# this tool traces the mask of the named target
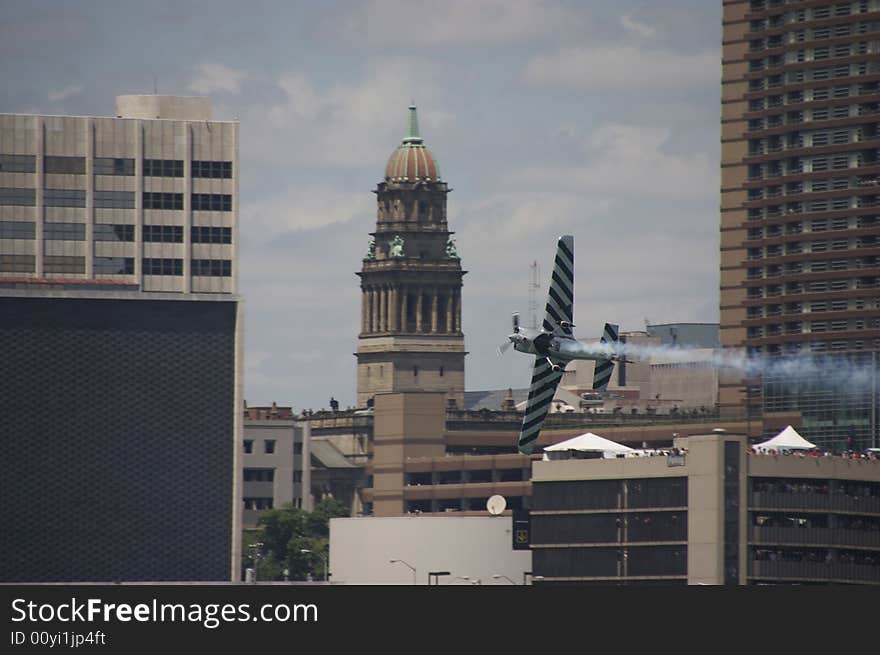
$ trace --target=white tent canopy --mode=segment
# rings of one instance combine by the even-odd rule
[[[769,440],[753,446],[755,450],[760,451],[775,450],[779,451],[796,450],[809,450],[817,447],[805,439],[789,424],[784,430]]]
[[[567,451],[572,450],[580,451],[601,452],[607,457],[614,457],[618,454],[629,453],[636,453],[634,449],[601,437],[591,432],[583,434],[553,445],[544,448],[545,452]]]

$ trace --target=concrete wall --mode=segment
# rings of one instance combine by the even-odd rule
[[[451,575],[440,577],[440,584],[465,585],[478,578],[483,585],[495,584],[511,585],[505,578],[493,579],[493,575],[505,576],[522,585],[524,572],[531,571],[531,552],[512,550],[512,516],[458,517],[408,516],[380,518],[373,517],[330,519],[330,560],[331,582],[339,584],[413,584],[413,570],[401,563],[389,563],[393,559],[403,560],[416,569],[416,584],[428,584],[428,571],[448,571]],[[471,580],[455,579],[466,576]]]

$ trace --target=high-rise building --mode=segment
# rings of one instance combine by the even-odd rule
[[[118,97],[116,118],[0,114],[0,338],[5,352],[0,360],[0,432],[5,454],[0,463],[0,520],[8,527],[0,537],[0,581],[154,581],[239,579],[241,510],[241,318],[236,286],[238,123],[211,120],[209,99],[160,96]]]
[[[407,135],[388,160],[384,178],[375,191],[378,200],[377,225],[360,273],[362,294],[362,321],[357,353],[357,404],[363,408],[378,393],[417,391],[445,391],[450,404],[463,407],[465,350],[461,322],[461,294],[464,271],[447,223],[446,196],[451,190],[441,179],[438,163],[420,137],[415,106],[410,106]]]
[[[720,320],[722,346],[747,349],[762,357],[810,355],[825,361],[830,372],[852,363],[869,372],[868,379],[840,386],[823,374],[801,379],[770,374],[757,381],[722,375],[719,391],[721,410],[735,412],[746,406],[766,412],[797,411],[802,414],[802,429],[814,442],[825,446],[868,445],[877,435],[876,351],[880,350],[880,76],[880,2],[873,0],[816,3],[785,0],[724,0],[723,31]]]

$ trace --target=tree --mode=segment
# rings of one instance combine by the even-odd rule
[[[260,514],[257,528],[244,531],[243,537],[243,567],[253,566],[256,550],[250,546],[260,543],[264,544],[259,549],[260,556],[257,580],[283,580],[286,568],[289,580],[305,580],[310,572],[317,579],[323,579],[325,575],[324,567],[329,555],[329,522],[330,518],[347,516],[351,513],[344,504],[330,496],[319,502],[311,513],[287,504],[280,508],[265,511]]]

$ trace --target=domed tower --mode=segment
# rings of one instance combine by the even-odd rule
[[[360,273],[362,294],[362,321],[358,344],[357,403],[364,407],[376,393],[407,391],[445,391],[448,405],[463,406],[464,382],[464,337],[461,326],[461,291],[464,272],[447,224],[446,195],[452,190],[441,180],[439,166],[419,135],[416,107],[410,105],[407,136],[389,158],[385,171],[385,179],[377,185],[377,223]]]

